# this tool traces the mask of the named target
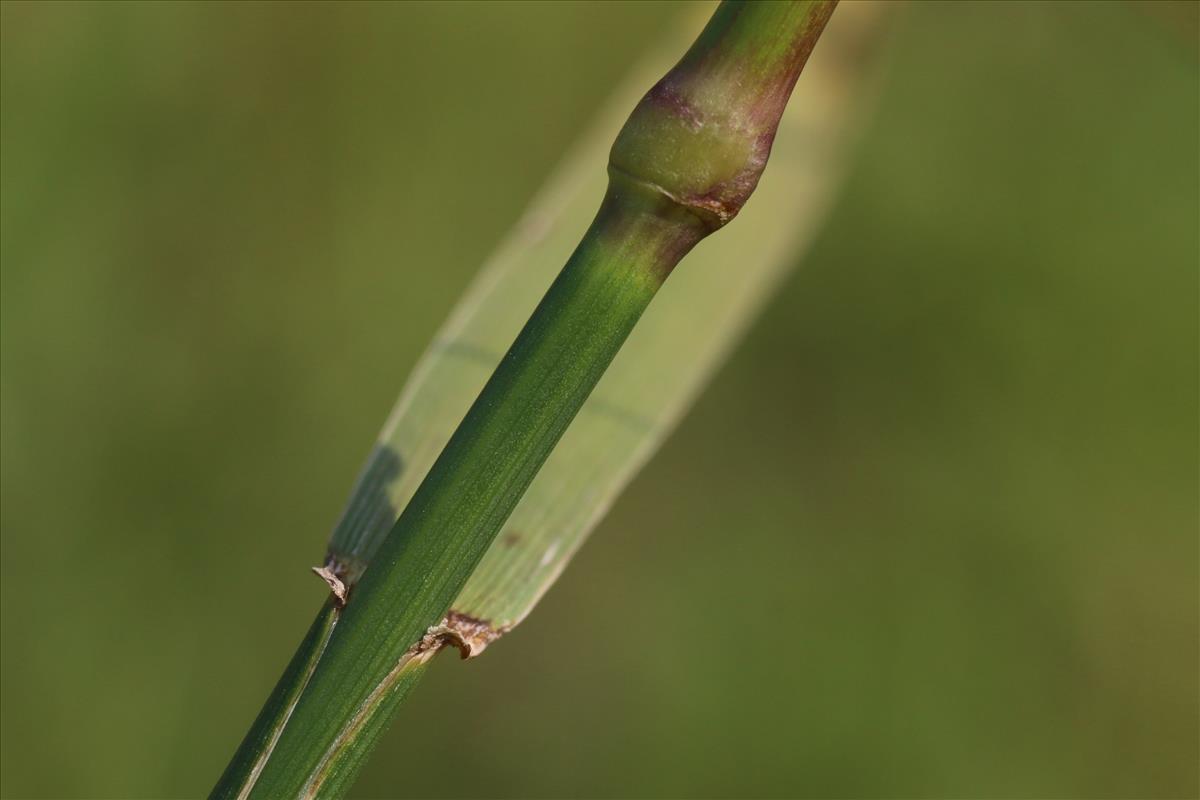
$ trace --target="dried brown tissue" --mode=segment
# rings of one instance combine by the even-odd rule
[[[443,647],[452,646],[457,648],[463,660],[478,656],[490,644],[509,630],[507,626],[496,628],[488,622],[451,609],[440,623],[429,628],[420,641],[415,644],[404,660],[427,661]],[[344,608],[348,600],[349,588],[343,578],[344,572],[336,559],[330,557],[322,567],[312,567],[312,571],[327,584],[338,608]]]
[[[489,645],[508,631],[508,627],[494,627],[488,622],[457,611],[451,610],[439,625],[431,627],[416,646],[414,656],[426,660],[445,646],[453,646],[458,650],[462,659],[468,659],[479,655]]]
[[[311,568],[316,575],[326,582],[334,598],[335,603],[338,608],[344,608],[348,599],[349,588],[341,577],[343,573],[335,560],[329,559],[324,566]]]

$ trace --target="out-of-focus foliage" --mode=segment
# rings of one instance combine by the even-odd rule
[[[695,410],[525,625],[472,664],[438,663],[364,776],[360,796],[1192,796],[1197,787],[1197,253],[1198,91],[1194,23],[1120,3],[912,5],[897,18],[879,110],[829,230]],[[3,636],[0,789],[5,797],[190,796],[208,791],[324,595],[309,573],[396,389],[461,289],[638,50],[671,24],[674,6],[634,4],[85,5],[5,3],[2,7],[0,258]]]

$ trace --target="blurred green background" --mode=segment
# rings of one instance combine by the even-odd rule
[[[359,797],[1196,797],[1198,787],[1198,184],[1199,121],[1195,5],[915,3],[894,9],[877,112],[828,229],[695,409],[525,626],[468,665],[444,657],[400,717],[355,790]],[[5,797],[194,797],[208,792],[325,594],[310,573],[373,438],[412,364],[479,265],[636,54],[689,10],[677,4],[2,4],[2,734],[0,790]]]

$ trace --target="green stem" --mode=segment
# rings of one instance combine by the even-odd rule
[[[340,610],[330,597],[323,606],[258,716],[255,720],[210,796],[227,800],[247,797],[278,741],[298,700],[322,655],[337,622]]]
[[[218,797],[274,798],[336,796],[344,792],[400,702],[446,637],[432,634],[521,497],[671,270],[694,245],[735,216],[757,184],[787,97],[834,4],[819,2],[723,4],[690,52],[639,104],[615,143],[610,160],[610,184],[597,217],[387,536],[340,613],[327,606],[329,625],[316,624],[213,793]]]
[[[541,465],[676,262],[707,232],[696,217],[636,186],[615,182],[596,220],[429,473],[354,591],[321,659],[255,787],[251,797],[294,797],[326,792],[341,777],[343,753],[376,737],[410,671],[397,663],[443,616]]]

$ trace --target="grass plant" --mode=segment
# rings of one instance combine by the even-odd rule
[[[448,643],[474,655],[507,628],[491,616],[475,616],[452,608],[519,502],[664,282],[685,254],[740,213],[762,176],[787,100],[835,6],[835,2],[723,3],[684,58],[644,96],[617,136],[609,157],[609,182],[597,216],[385,536],[368,535],[393,509],[381,490],[403,466],[402,455],[384,448],[376,454],[321,573],[332,590],[301,646],[213,792],[214,797],[326,797],[343,795],[400,702],[421,676],[431,657]],[[737,282],[736,267],[724,279]]]

